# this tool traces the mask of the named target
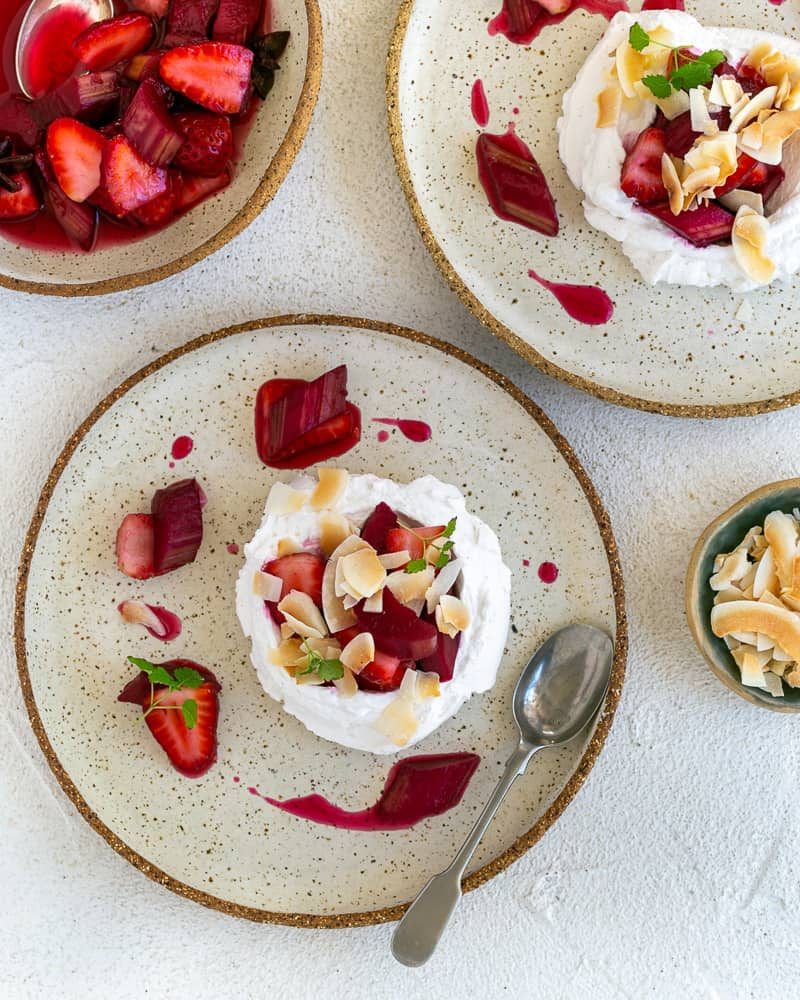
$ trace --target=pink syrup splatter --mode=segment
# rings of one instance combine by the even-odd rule
[[[540,580],[546,584],[553,584],[557,579],[559,574],[559,570],[555,563],[547,561],[541,563],[538,569],[538,575]]]
[[[610,20],[616,13],[630,9],[623,0],[579,0],[563,13],[553,15],[549,14],[534,0],[503,0],[502,10],[489,22],[488,31],[490,36],[501,34],[515,44],[528,45],[548,26],[558,24],[576,10],[583,9],[591,13],[598,13]]]
[[[530,560],[526,558],[522,560],[522,566],[526,568],[530,567]]]
[[[236,542],[232,542],[227,544],[226,548],[228,553],[234,555],[238,555],[240,551],[240,546]]]
[[[642,11],[651,10],[669,9],[681,11],[685,11],[685,5],[684,0],[644,0],[642,7]],[[770,2],[783,2],[783,0],[770,0]]]
[[[193,439],[185,434],[176,438],[171,447],[171,456],[176,461],[183,460],[192,452],[194,445]]]
[[[377,435],[377,440],[382,443],[388,441],[389,437],[389,432],[385,430],[380,430]]]
[[[528,272],[530,277],[552,293],[567,313],[576,321],[589,325],[601,325],[607,323],[613,315],[614,306],[612,301],[605,291],[596,286],[552,282],[540,276],[531,268]]]
[[[490,117],[490,111],[482,80],[476,79],[473,85],[471,93],[471,109],[473,117],[477,125],[482,128],[487,125]]]
[[[391,418],[373,418],[373,422],[397,427],[406,438],[411,441],[417,443],[427,442],[432,436],[432,428],[426,422],[418,420]]]

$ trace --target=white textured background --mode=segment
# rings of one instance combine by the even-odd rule
[[[0,996],[7,998],[303,998],[393,1000],[468,998],[791,998],[800,995],[798,828],[800,720],[757,710],[726,691],[702,664],[684,625],[681,578],[693,540],[711,516],[760,483],[800,474],[800,414],[796,410],[751,420],[701,423],[627,412],[578,394],[532,371],[480,327],[452,295],[423,249],[396,180],[385,127],[384,60],[395,10],[391,0],[322,0],[326,40],[323,90],[308,140],[276,200],[242,236],[201,265],[159,285],[101,299],[57,300],[0,292],[0,568],[3,629],[0,726]],[[389,927],[315,933],[239,922],[179,899],[148,881],[119,857],[80,820],[48,772],[23,715],[10,642],[14,574],[23,535],[39,490],[67,435],[103,395],[150,358],[202,332],[260,315],[292,311],[360,314],[416,327],[459,344],[508,374],[546,409],[576,448],[611,512],[626,574],[632,641],[628,677],[615,728],[587,784],[561,820],[521,862],[466,899],[434,961],[423,970],[404,970],[388,956]]]

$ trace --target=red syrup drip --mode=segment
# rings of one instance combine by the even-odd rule
[[[389,432],[385,430],[380,430],[377,436],[377,440],[382,443],[385,443],[389,438]]]
[[[552,562],[546,561],[541,563],[538,569],[538,575],[540,580],[547,585],[552,584],[557,580],[559,573],[558,567]]]
[[[641,11],[654,10],[664,10],[668,9],[681,11],[685,11],[685,4],[684,0],[644,0]],[[784,0],[770,0],[770,2],[782,3]]]
[[[526,568],[530,567],[530,560],[526,558],[522,560],[522,566]]]
[[[143,626],[153,638],[163,642],[170,642],[179,637],[182,631],[182,621],[176,614],[161,606],[147,604],[146,606],[155,616],[160,624],[159,631],[147,625]],[[118,605],[118,610],[122,611],[122,605]]]
[[[339,828],[365,831],[406,829],[427,818],[447,812],[460,802],[480,761],[480,757],[470,752],[436,755],[423,755],[406,758],[396,763],[391,769],[378,802],[365,810],[355,811],[344,810],[317,794],[281,801],[263,795],[254,787],[247,788],[251,794],[296,817]]]
[[[552,293],[567,313],[576,321],[589,325],[601,325],[607,323],[613,315],[614,305],[607,293],[595,286],[551,282],[541,277],[532,269],[528,271],[530,277]]]
[[[406,419],[388,418],[373,418],[373,422],[397,427],[406,438],[411,441],[417,443],[425,442],[431,439],[432,435],[432,430],[429,424],[423,421]]]
[[[482,80],[478,79],[473,84],[471,95],[471,109],[473,117],[477,125],[482,128],[487,125],[490,117],[490,111]]]
[[[533,0],[503,0],[502,10],[489,22],[488,31],[490,36],[501,34],[514,44],[529,45],[548,26],[558,24],[576,10],[583,9],[590,13],[601,14],[609,20],[618,12],[630,10],[624,0],[579,0],[563,13],[555,15],[549,14]]]
[[[194,447],[194,443],[191,437],[183,435],[176,438],[171,447],[171,456],[176,461],[185,459],[192,451]]]
[[[234,555],[238,555],[240,551],[240,548],[238,544],[234,542],[228,544],[226,547],[228,553]]]

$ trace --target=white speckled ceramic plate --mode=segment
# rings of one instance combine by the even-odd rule
[[[412,210],[430,252],[460,297],[491,330],[543,371],[596,395],[629,406],[676,415],[725,416],[763,412],[800,401],[800,357],[794,287],[776,284],[749,296],[759,318],[748,322],[736,317],[743,299],[727,290],[646,285],[614,241],[586,224],[579,199],[558,156],[555,127],[564,93],[607,26],[603,17],[578,11],[556,26],[546,28],[530,47],[514,45],[501,35],[490,37],[486,26],[501,7],[501,0],[402,0],[389,59],[388,88],[390,131],[399,173]],[[501,133],[512,119],[542,166],[557,202],[562,229],[557,237],[548,238],[493,216],[477,178],[474,150],[478,130],[470,111],[470,92],[475,79],[482,79],[492,114],[487,130]],[[704,23],[760,29],[797,36],[800,20],[795,3],[776,6],[766,2],[687,0],[687,10]],[[612,321],[599,328],[573,322],[550,294],[526,276],[530,267],[551,280],[601,285],[616,303]]]
[[[522,854],[558,816],[587,775],[609,729],[622,685],[626,648],[622,578],[610,525],[599,498],[565,441],[536,406],[495,373],[451,347],[408,331],[364,321],[301,316],[262,321],[203,337],[146,367],[108,397],[71,438],[45,487],[24,550],[18,586],[16,636],[21,681],[32,723],[49,763],[74,805],[117,851],[152,878],[187,897],[241,916],[311,926],[340,926],[395,918],[428,877],[448,862],[497,780],[515,737],[509,711],[512,683],[534,649],[553,629],[579,618],[616,634],[615,668],[606,709],[591,740],[539,755],[513,790],[474,859],[467,885],[478,885]],[[475,751],[483,760],[460,806],[405,832],[350,833],[308,823],[281,812],[247,793],[247,785],[280,798],[317,791],[348,808],[362,808],[376,800],[393,759],[337,747],[308,732],[261,691],[235,613],[234,584],[242,559],[227,549],[252,537],[275,474],[258,462],[252,439],[252,406],[258,384],[276,375],[313,376],[341,361],[349,365],[351,397],[363,408],[363,442],[346,457],[348,469],[406,480],[432,472],[464,489],[474,510],[496,530],[513,575],[512,629],[497,684],[410,752]],[[135,709],[114,699],[132,671],[124,659],[132,653],[158,660],[187,655],[213,668],[222,684],[218,763],[200,780],[181,779],[146,732]],[[124,512],[147,509],[154,488],[195,474],[208,494],[205,541],[195,564],[139,585],[114,570],[114,534]],[[167,647],[121,621],[116,603],[134,596],[165,605],[183,617],[184,633]],[[400,416],[424,419],[434,428],[431,442],[414,445],[395,432],[383,443],[371,418]],[[167,462],[174,437],[192,435],[195,450],[172,470]],[[543,560],[555,560],[561,573],[552,587],[541,584],[536,569]]]
[[[36,293],[72,296],[114,292],[157,281],[186,268],[223,246],[250,224],[274,196],[288,172],[304,140],[317,99],[322,73],[322,26],[317,0],[273,0],[273,23],[276,29],[289,29],[293,35],[281,61],[274,88],[260,108],[249,133],[232,182],[219,194],[212,196],[170,226],[145,239],[89,253],[43,252],[20,246],[0,236],[0,286]]]

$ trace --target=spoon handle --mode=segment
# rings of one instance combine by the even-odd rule
[[[461,897],[461,879],[468,863],[505,796],[518,776],[524,772],[531,757],[539,748],[521,741],[507,762],[506,768],[496,788],[453,861],[444,871],[432,878],[415,899],[394,932],[391,946],[394,957],[404,965],[415,967],[424,964],[433,953]]]

